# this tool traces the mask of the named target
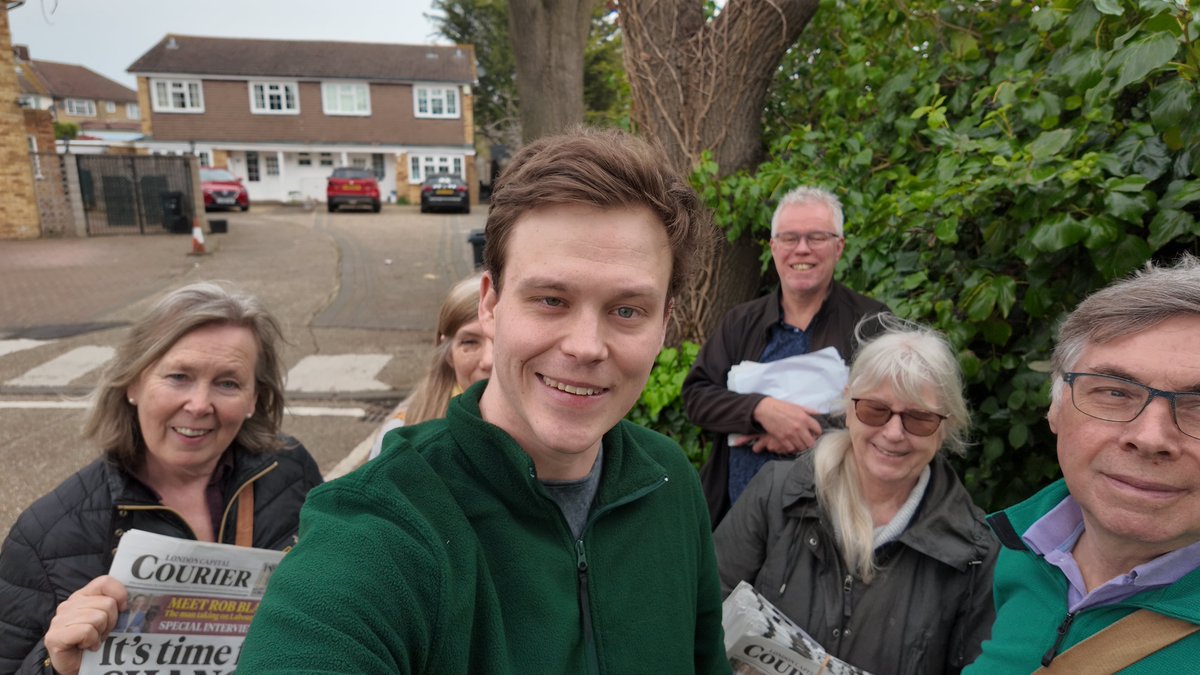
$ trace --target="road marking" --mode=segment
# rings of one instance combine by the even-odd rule
[[[85,409],[89,407],[90,403],[86,401],[0,401],[0,409]]]
[[[47,387],[64,386],[104,365],[113,355],[114,349],[110,347],[94,346],[83,346],[65,353],[28,371],[20,377],[10,380],[5,384],[21,387]]]
[[[322,407],[298,406],[290,406],[285,408],[285,414],[303,417],[333,416],[338,417],[352,417],[361,418],[367,416],[367,410],[360,408],[344,408]]]
[[[392,357],[386,354],[345,354],[343,355],[315,355],[305,357],[289,371],[287,379],[287,390],[295,392],[382,391],[390,390],[392,388],[374,377],[385,367]]]
[[[317,417],[326,416],[363,418],[368,414],[364,408],[344,408],[305,406],[285,407],[285,414],[300,417]],[[87,401],[0,401],[0,409],[88,409],[91,404]]]
[[[5,355],[29,349],[53,342],[54,341],[47,341],[21,338],[21,339],[0,340],[0,357]]]

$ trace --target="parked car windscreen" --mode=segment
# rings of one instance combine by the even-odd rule
[[[347,179],[370,179],[374,178],[374,174],[370,171],[361,169],[347,168],[338,168],[333,171],[332,178]]]
[[[458,175],[446,173],[440,173],[436,174],[428,174],[423,183],[427,184],[442,183],[449,182],[458,184],[464,182]]]
[[[202,168],[200,171],[202,181],[207,182],[238,182],[237,177],[230,171],[222,169],[214,169]]]

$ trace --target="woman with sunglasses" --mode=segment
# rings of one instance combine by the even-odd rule
[[[794,462],[771,462],[753,480],[714,535],[723,592],[728,593],[742,580],[748,581],[836,657],[874,673],[954,674],[973,661],[989,633],[994,614],[990,583],[999,546],[941,450],[963,453],[969,420],[961,373],[954,351],[940,333],[891,318],[885,330],[861,348],[850,370],[846,400],[846,429],[826,432],[811,452],[800,455]]]

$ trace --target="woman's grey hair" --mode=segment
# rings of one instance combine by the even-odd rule
[[[942,448],[961,455],[965,450],[970,417],[963,391],[963,378],[955,351],[943,335],[932,329],[887,314],[865,318],[857,327],[857,334],[878,321],[884,329],[861,347],[850,369],[846,406],[847,415],[853,414],[853,399],[868,395],[880,386],[889,385],[900,400],[914,406],[929,407],[925,397],[932,390],[936,401],[933,411],[946,416],[939,428]],[[868,583],[877,571],[874,558],[874,525],[868,505],[863,497],[849,433],[839,430],[824,433],[814,448],[815,482],[819,502],[832,519],[839,546],[848,567]]]
[[[771,237],[776,235],[781,214],[785,206],[815,202],[825,205],[831,211],[834,228],[839,236],[844,236],[844,218],[842,204],[836,195],[829,191],[821,188],[808,186],[802,186],[793,189],[784,195],[780,200],[773,214],[771,226]]]
[[[1061,376],[1074,369],[1087,346],[1104,343],[1147,330],[1166,320],[1182,315],[1200,315],[1200,258],[1185,253],[1171,266],[1160,266],[1150,263],[1131,276],[1113,283],[1087,297],[1066,318],[1061,327],[1052,359],[1052,396],[1055,403],[1060,399],[1062,388]]]
[[[166,295],[135,323],[103,372],[91,398],[91,406],[83,428],[84,436],[95,440],[106,456],[127,470],[136,471],[144,460],[146,448],[138,422],[137,409],[127,400],[127,389],[135,383],[144,371],[164,356],[182,337],[199,328],[217,325],[241,326],[250,330],[258,347],[255,371],[255,409],[253,415],[244,422],[235,441],[249,452],[259,453],[277,450],[281,445],[279,434],[284,405],[284,374],[277,347],[282,335],[278,322],[254,297],[233,290],[220,283],[202,282],[182,287]]]

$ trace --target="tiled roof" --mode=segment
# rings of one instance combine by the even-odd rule
[[[135,91],[103,76],[81,65],[68,64],[39,60],[31,60],[20,65],[33,70],[33,75],[44,85],[47,92],[56,99],[73,98],[107,101],[137,103],[137,96]]]
[[[333,78],[396,82],[426,81],[472,83],[476,80],[474,52],[471,45],[454,46],[412,45],[322,41],[303,41],[219,38],[176,35],[167,35],[128,68],[128,72],[138,74],[185,74],[206,76],[313,78]]]

